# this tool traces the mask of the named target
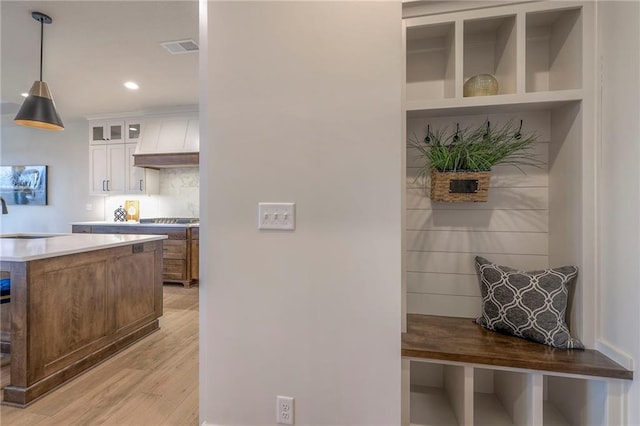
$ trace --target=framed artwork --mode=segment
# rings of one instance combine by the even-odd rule
[[[47,205],[47,165],[38,165],[36,166],[0,166],[0,194],[9,205]]]

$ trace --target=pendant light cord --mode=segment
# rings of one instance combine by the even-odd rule
[[[43,65],[43,33],[44,23],[44,19],[40,18],[41,28],[41,40],[40,59],[40,81],[43,81],[42,77],[43,71],[42,73]]]

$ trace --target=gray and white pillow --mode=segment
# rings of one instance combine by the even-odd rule
[[[478,276],[482,299],[482,314],[475,322],[490,330],[509,334],[558,348],[573,349],[584,349],[584,345],[579,340],[572,337],[565,320],[570,284],[577,278],[578,270],[573,266],[567,266],[545,270],[524,272],[492,263],[486,259],[478,256],[475,260],[475,266]]]

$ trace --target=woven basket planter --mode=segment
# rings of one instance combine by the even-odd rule
[[[488,192],[490,176],[490,171],[468,172],[441,172],[436,170],[432,170],[431,175],[431,200],[441,202],[486,202],[488,199]]]

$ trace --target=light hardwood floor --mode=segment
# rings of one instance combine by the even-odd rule
[[[180,285],[165,285],[163,289],[164,297],[164,315],[160,319],[160,330],[147,337],[77,378],[61,387],[24,409],[0,405],[0,425],[126,425],[135,426],[158,425],[198,425],[198,287],[184,288]],[[2,387],[8,383],[8,367],[1,367]]]

